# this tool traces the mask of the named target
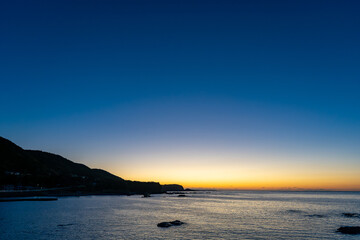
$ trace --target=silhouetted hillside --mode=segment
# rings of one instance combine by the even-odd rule
[[[61,191],[89,194],[95,193],[98,194],[118,194],[141,193],[158,193],[162,192],[162,187],[159,183],[151,182],[138,182],[125,180],[101,169],[91,169],[83,164],[75,163],[61,156],[54,154],[40,151],[30,150],[25,150],[5,138],[0,137],[0,187],[7,189],[31,189],[50,188],[67,189]]]
[[[183,186],[176,184],[164,184],[166,185],[162,185],[162,191],[166,192],[167,191],[184,191],[184,190]]]

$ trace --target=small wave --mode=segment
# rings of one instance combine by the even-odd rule
[[[305,216],[308,216],[306,217],[318,218],[322,218],[327,217],[325,215],[317,214],[310,214]]]
[[[360,218],[360,214],[358,213],[343,213],[341,214],[345,217],[352,218]]]
[[[68,224],[59,224],[56,226],[60,227],[63,227],[75,225],[74,223],[70,223]]]
[[[297,210],[292,209],[288,210],[285,212],[292,213],[303,213],[305,212],[301,210]]]

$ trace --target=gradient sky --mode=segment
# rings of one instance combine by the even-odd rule
[[[27,149],[38,149],[59,154],[92,167],[102,168],[126,179],[182,184],[186,187],[241,189],[319,189],[360,190],[360,3],[355,1],[83,1],[0,1],[0,135]]]

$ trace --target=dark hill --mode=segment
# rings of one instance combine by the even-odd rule
[[[184,191],[184,190],[183,186],[176,184],[164,184],[166,185],[162,185],[162,189],[164,192],[169,191]]]
[[[65,194],[71,194],[75,192],[78,194],[118,194],[141,193],[158,193],[162,192],[162,187],[159,183],[151,182],[138,182],[125,180],[101,169],[92,169],[82,164],[75,163],[61,156],[55,154],[39,151],[29,150],[25,150],[5,138],[0,137],[0,187],[4,189],[30,189],[53,188],[62,189],[61,192]]]

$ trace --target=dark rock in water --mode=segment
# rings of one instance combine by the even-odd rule
[[[157,224],[158,227],[162,227],[165,228],[173,226],[178,226],[183,224],[185,223],[179,220],[174,220],[176,221],[166,222],[162,222]]]
[[[148,193],[144,193],[143,196],[143,198],[151,197],[152,196]]]
[[[353,227],[355,226],[344,226],[346,227],[341,227],[337,229],[337,233],[338,232],[345,234],[360,234],[360,228],[359,226]]]
[[[162,223],[158,223],[157,226],[160,227],[166,227],[166,228],[171,226],[173,225],[169,222],[160,222]]]
[[[180,221],[180,220],[177,220],[170,222],[171,224],[176,226],[184,224],[185,223]]]
[[[360,214],[356,213],[343,213],[342,215],[346,217],[356,217],[360,218]]]
[[[184,194],[179,194],[178,197],[186,197],[186,195]]]

